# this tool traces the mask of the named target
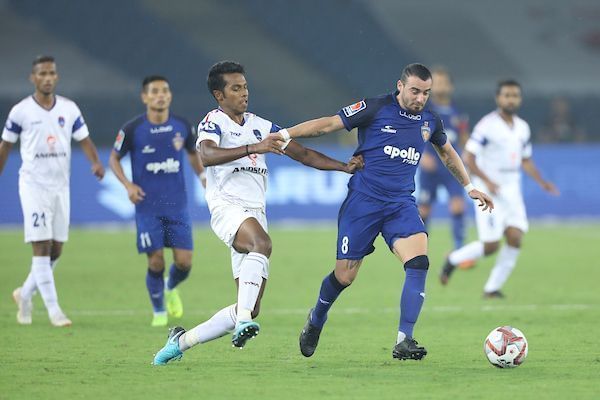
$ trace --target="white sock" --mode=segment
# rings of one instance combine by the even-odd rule
[[[476,260],[480,258],[484,255],[484,245],[481,241],[476,241],[468,244],[450,253],[448,257],[450,263],[455,266],[460,264],[466,261],[472,260]]]
[[[512,247],[508,245],[504,245],[497,256],[496,263],[484,287],[484,291],[488,293],[500,290],[510,275],[516,264],[517,259],[520,252],[519,248]]]
[[[35,279],[31,271],[30,272],[27,277],[22,286],[21,291],[21,297],[26,300],[29,299],[37,293]],[[56,266],[58,262],[58,259],[54,259],[56,260],[51,261],[51,268],[54,272]]]
[[[208,320],[187,331],[179,337],[179,342],[180,350],[185,351],[194,346],[201,343],[205,343],[221,337],[232,331],[235,327],[236,321],[236,305],[234,304],[221,309]]]
[[[401,342],[406,338],[406,334],[404,332],[398,331],[397,340],[396,344],[400,343]]]
[[[250,252],[242,262],[240,274],[238,278],[239,287],[238,291],[237,312],[237,321],[252,321],[251,313],[255,307],[263,280],[262,273],[267,267],[269,262],[268,258],[262,254],[254,252]]]
[[[32,259],[32,266],[31,270],[34,278],[36,286],[40,293],[49,315],[54,315],[62,312],[58,303],[57,294],[52,270],[50,264],[50,256],[34,256]]]

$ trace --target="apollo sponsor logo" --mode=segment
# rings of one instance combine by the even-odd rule
[[[180,170],[180,162],[172,158],[169,158],[164,161],[160,162],[154,162],[146,164],[146,170],[155,174],[161,172],[169,174],[172,173],[178,173]]]
[[[396,147],[388,145],[384,147],[384,153],[392,159],[398,157],[402,158],[402,162],[413,165],[417,165],[421,155],[415,148],[411,147],[407,149],[400,149]]]
[[[406,118],[411,120],[420,121],[422,118],[422,116],[418,114],[413,114],[405,112],[407,111],[402,110],[400,112],[399,110],[399,115]]]
[[[152,134],[156,134],[172,132],[173,130],[173,126],[171,125],[166,125],[168,126],[164,126],[154,127],[150,129],[150,133]]]

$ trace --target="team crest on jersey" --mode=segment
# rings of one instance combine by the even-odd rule
[[[65,121],[64,117],[60,116],[58,118],[58,122],[61,128],[64,127],[65,123]]]
[[[55,136],[51,135],[49,135],[46,140],[50,153],[55,151],[55,145],[57,140]]]
[[[345,107],[343,109],[344,114],[346,117],[350,117],[367,108],[366,103],[363,99],[361,101]]]
[[[120,130],[117,135],[114,145],[114,149],[117,151],[120,151],[122,147],[125,138],[125,134],[123,130]]]
[[[431,135],[431,129],[429,126],[429,122],[427,121],[425,121],[423,125],[421,127],[421,134],[424,141],[425,142],[426,142],[430,139]]]
[[[175,150],[179,151],[183,148],[184,142],[184,140],[180,132],[177,132],[174,137],[172,141],[174,146]]]
[[[255,129],[254,128],[253,132],[256,138],[260,141],[262,141],[262,136],[259,130]]]

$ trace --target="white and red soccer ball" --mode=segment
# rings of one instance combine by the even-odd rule
[[[492,330],[486,338],[484,344],[484,351],[489,362],[493,365],[500,368],[512,368],[517,367],[523,363],[528,353],[528,343],[524,335],[519,329],[509,326],[502,326]]]

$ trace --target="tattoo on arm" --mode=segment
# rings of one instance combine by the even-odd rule
[[[463,174],[461,173],[461,169],[456,166],[450,158],[449,156],[445,161],[445,166],[461,185],[466,185]]]

